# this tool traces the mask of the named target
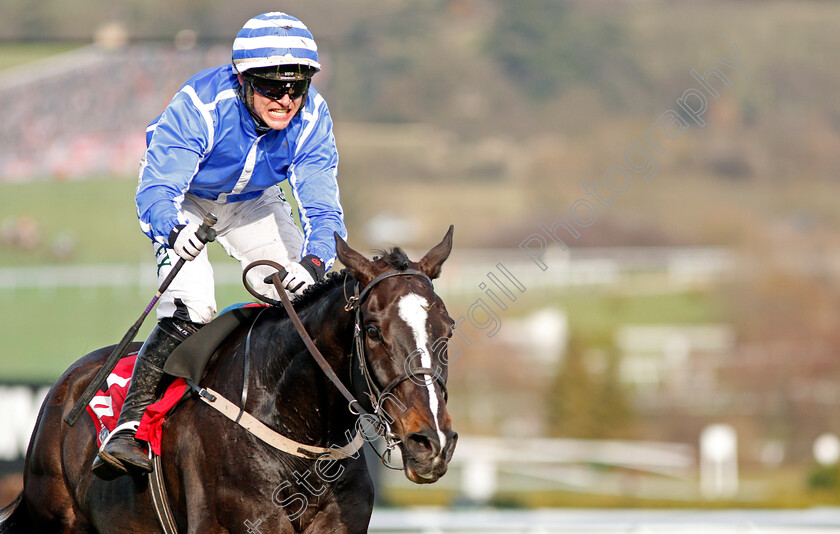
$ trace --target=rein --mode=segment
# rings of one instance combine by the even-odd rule
[[[302,444],[286,437],[270,428],[245,410],[247,399],[250,368],[250,346],[253,329],[259,318],[265,310],[261,310],[250,326],[246,339],[244,359],[243,380],[240,403],[238,407],[213,389],[200,387],[187,377],[186,382],[198,395],[201,400],[244,429],[265,443],[278,450],[297,456],[314,460],[326,458],[338,460],[353,456],[364,445],[364,437],[361,432],[357,432],[353,440],[340,449],[336,446],[326,448]]]
[[[389,457],[400,441],[392,431],[389,418],[382,408],[383,401],[397,386],[407,380],[422,376],[431,376],[440,386],[444,396],[444,401],[448,401],[448,392],[445,383],[437,371],[429,368],[417,368],[408,370],[394,379],[381,389],[376,384],[369,369],[364,347],[364,337],[361,327],[361,305],[374,287],[385,279],[397,276],[421,276],[432,286],[432,280],[424,272],[414,269],[388,271],[379,275],[372,280],[360,291],[360,284],[356,282],[353,296],[346,300],[345,311],[355,311],[354,340],[352,357],[359,359],[359,367],[368,387],[367,395],[378,423],[385,431],[386,451],[381,454],[373,448],[385,466],[398,471],[402,468],[391,465]],[[287,272],[283,266],[270,260],[259,260],[248,265],[243,273],[243,281],[246,288],[253,296],[274,306],[281,303],[313,358],[328,378],[342,394],[348,402],[348,409],[355,415],[370,415],[341,381],[312,340],[301,321],[281,283]],[[247,282],[246,275],[249,270],[260,265],[272,267],[278,271],[265,278],[265,283],[271,282],[281,299],[279,303],[256,292]]]

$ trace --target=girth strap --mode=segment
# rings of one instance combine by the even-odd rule
[[[239,407],[228,400],[212,389],[206,388],[199,388],[194,384],[190,385],[199,392],[199,398],[206,403],[262,441],[278,450],[300,457],[311,459],[330,459],[339,460],[354,456],[364,443],[364,437],[359,430],[352,441],[343,447],[334,446],[330,448],[326,448],[302,444],[280,434],[271,429],[247,412],[242,411]]]
[[[161,526],[164,534],[179,534],[169,502],[163,478],[162,466],[162,462],[160,457],[152,453],[153,469],[149,480],[150,494],[154,511]]]

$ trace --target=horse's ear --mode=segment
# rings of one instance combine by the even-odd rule
[[[337,257],[342,263],[361,284],[363,286],[374,278],[373,267],[370,261],[361,254],[351,248],[337,232],[333,232],[336,244],[336,249]]]
[[[419,269],[432,279],[437,278],[440,274],[442,265],[451,253],[454,228],[452,224],[441,242],[429,251],[418,263]]]

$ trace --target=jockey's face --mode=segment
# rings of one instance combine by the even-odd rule
[[[292,100],[287,93],[279,100],[271,99],[255,91],[254,92],[254,110],[267,126],[275,130],[282,130],[286,128],[301,106],[302,100],[302,96]]]
[[[257,91],[252,91],[253,95],[253,110],[262,120],[268,127],[274,130],[282,130],[286,128],[297,113],[303,101],[302,95],[294,99],[290,98],[289,94],[285,94],[281,99],[273,99],[266,96]],[[242,83],[241,75],[240,77],[240,83]]]

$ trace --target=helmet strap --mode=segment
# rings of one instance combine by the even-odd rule
[[[253,89],[250,84],[243,80],[238,89],[238,96],[245,106],[249,113],[256,122],[255,128],[258,135],[262,135],[269,132],[270,129],[254,110],[253,101],[254,103]]]

